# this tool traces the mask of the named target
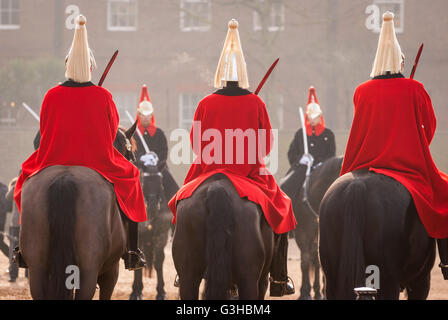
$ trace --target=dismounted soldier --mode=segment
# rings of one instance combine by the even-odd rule
[[[446,276],[448,264],[448,253],[446,244],[448,236],[448,176],[437,168],[432,158],[429,147],[436,129],[436,120],[431,100],[422,83],[403,77],[404,57],[395,33],[393,12],[386,12],[383,16],[383,22],[376,56],[371,75],[372,79],[358,86],[354,95],[354,117],[344,159],[341,175],[350,172],[362,169],[367,169],[390,177],[401,183],[410,192],[421,221],[430,237],[439,239],[439,252]]]
[[[168,151],[168,144],[165,134],[162,129],[157,126],[153,106],[150,99],[148,89],[146,85],[143,85],[141,91],[140,100],[137,112],[138,123],[137,130],[139,130],[149,150],[150,151],[156,153],[158,157],[158,170],[162,175],[162,182],[166,204],[172,198],[179,188],[177,184],[168,169],[167,163]],[[139,161],[146,152],[145,148],[137,132],[133,135],[137,145],[136,154],[137,161],[136,165],[141,171],[143,166],[143,162]]]
[[[319,166],[326,160],[335,156],[336,148],[335,137],[332,131],[326,127],[322,111],[316,95],[316,91],[314,87],[310,87],[308,101],[305,112],[305,125],[306,129],[308,150],[309,154],[305,154],[304,146],[303,129],[301,128],[296,132],[288,150],[288,158],[291,168],[288,173],[295,169],[294,175],[288,176],[283,182],[281,186],[283,191],[290,197],[294,205],[300,190],[304,182],[308,163],[315,169]]]
[[[146,213],[144,200],[139,178],[139,170],[112,146],[117,133],[119,118],[117,110],[111,94],[104,88],[94,85],[91,81],[91,74],[95,61],[88,44],[85,16],[80,15],[77,19],[73,42],[70,50],[66,59],[66,81],[48,91],[44,98],[41,109],[40,126],[41,139],[39,148],[22,164],[22,172],[17,182],[14,197],[19,210],[21,209],[21,193],[23,185],[28,179],[50,165],[83,166],[92,168],[113,184],[118,204],[123,214],[128,237],[127,242],[127,249],[123,257],[126,268],[131,269],[143,268],[145,262],[143,254],[138,248],[138,222],[146,221]]]
[[[204,150],[208,142],[195,142],[194,137],[209,130],[219,133],[222,138],[222,145],[220,146],[221,160],[215,161],[204,160],[200,163],[192,164],[185,180],[184,185],[169,204],[174,216],[176,212],[176,203],[194,192],[207,178],[219,173],[226,175],[242,198],[246,197],[260,206],[266,219],[275,233],[276,244],[271,271],[271,281],[270,292],[271,296],[281,296],[294,293],[294,287],[289,281],[287,273],[287,262],[288,232],[295,228],[296,223],[293,213],[290,200],[278,187],[273,177],[267,170],[263,162],[245,142],[244,147],[244,160],[238,162],[235,151],[231,156],[225,145],[225,131],[230,130],[254,130],[256,135],[263,129],[267,136],[265,143],[258,141],[268,155],[272,146],[271,126],[265,103],[256,95],[247,90],[249,86],[246,65],[241,47],[238,30],[238,24],[237,20],[231,20],[225,44],[219,62],[215,78],[215,88],[220,89],[205,98],[199,103],[195,113],[194,121],[201,124],[200,132],[193,126],[191,135],[193,139],[192,144],[193,150]],[[234,149],[241,146],[233,146]],[[251,162],[251,158],[256,160]]]

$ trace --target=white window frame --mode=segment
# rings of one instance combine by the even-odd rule
[[[377,5],[380,10],[380,18],[382,22],[382,15],[383,15],[385,11],[383,9],[382,5],[392,4],[396,4],[400,6],[399,19],[400,17],[400,25],[395,24],[395,27],[396,33],[403,33],[404,31],[405,19],[405,5],[404,0],[374,0],[372,4]],[[379,30],[373,30],[377,33],[379,33],[381,29],[381,26]],[[395,16],[397,16],[397,12],[394,12]]]
[[[192,104],[187,107],[189,107],[193,108],[192,111],[192,117],[190,118],[186,118],[186,114],[185,109],[186,105],[184,105],[184,100],[187,95],[190,96],[189,99],[191,102],[191,96],[194,95],[201,97],[201,94],[197,92],[185,92],[179,94],[179,128],[190,130],[191,127],[194,119],[194,114],[195,112],[199,102],[200,102],[201,98],[199,98],[196,104]]]
[[[211,27],[211,18],[212,20],[211,11],[211,1],[209,0],[180,0],[180,30],[184,32],[198,31],[203,32],[209,31]],[[199,26],[185,26],[185,19],[187,15],[185,11],[185,3],[204,3],[208,4],[208,12],[207,17],[208,23],[207,25]]]
[[[8,12],[9,10],[10,20],[11,18],[11,14],[14,10],[15,11],[19,12],[19,20],[18,24],[4,24],[0,21],[0,30],[15,30],[20,29],[20,4],[20,0],[10,0],[9,1],[10,6]],[[12,9],[12,3],[15,1],[19,4],[18,6],[18,9]],[[1,7],[0,8],[0,20],[2,12]]]
[[[107,30],[110,31],[126,31],[124,32],[136,31],[138,26],[138,0],[108,0],[107,7]],[[115,3],[135,3],[135,26],[112,26],[112,4]]]
[[[279,0],[271,3],[270,14],[270,22],[268,27],[268,31],[271,32],[285,31],[285,6],[284,1],[280,0]],[[260,18],[258,12],[254,10],[253,13],[253,30],[256,31],[262,31],[262,27],[260,22]],[[273,7],[276,3],[281,5],[280,8],[281,24],[280,26],[276,25],[274,25],[274,20],[275,14],[274,7]],[[259,0],[261,4],[264,0]]]

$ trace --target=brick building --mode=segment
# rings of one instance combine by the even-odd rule
[[[147,83],[155,110],[158,124],[167,131],[178,127],[189,128],[198,100],[213,91],[212,80],[226,33],[228,20],[233,17],[240,22],[240,35],[249,71],[249,80],[253,91],[274,59],[280,56],[280,62],[261,94],[268,106],[273,126],[280,129],[280,154],[285,153],[293,133],[298,127],[298,107],[305,105],[309,86],[314,85],[328,125],[337,133],[338,153],[343,152],[352,117],[352,96],[357,85],[368,79],[375,54],[382,12],[389,9],[395,12],[399,40],[406,57],[406,75],[409,75],[418,46],[424,41],[425,48],[416,78],[424,83],[432,97],[438,120],[438,135],[435,141],[435,157],[443,168],[448,168],[448,155],[438,137],[448,130],[448,109],[444,107],[448,82],[443,78],[448,71],[448,18],[445,13],[448,6],[447,0],[305,0],[15,0],[0,0],[0,70],[13,60],[30,61],[40,58],[50,58],[60,62],[60,78],[46,80],[55,84],[64,78],[63,60],[71,43],[75,15],[82,12],[86,17],[90,43],[98,63],[93,79],[98,79],[114,50],[119,49],[120,53],[105,83],[105,87],[112,92],[124,124],[128,124],[124,115],[124,110],[136,111],[140,85]],[[18,135],[27,130],[37,130],[37,124],[14,98],[4,98],[10,88],[0,85],[0,131],[14,130]],[[16,162],[24,159],[31,149],[27,146],[25,151],[20,149]],[[19,142],[4,142],[12,146],[31,137],[31,132]],[[40,102],[35,100],[32,107],[38,112]],[[10,175],[0,170],[0,179]],[[40,100],[44,92],[49,88],[40,88]],[[282,172],[287,164],[282,162]]]

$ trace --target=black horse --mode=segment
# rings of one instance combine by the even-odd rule
[[[70,300],[74,298],[80,300],[93,298],[98,284],[100,289],[99,296],[102,300],[110,299],[118,278],[120,259],[126,251],[126,223],[120,213],[113,186],[94,170],[86,167],[57,165],[47,167],[26,181],[23,186],[19,253],[17,257],[23,259],[28,267],[30,292],[33,299]],[[127,132],[119,129],[114,144],[115,148],[131,162],[134,158],[129,140],[136,128],[136,122]],[[79,289],[74,290],[67,288],[67,266],[77,266],[80,277]]]
[[[231,290],[237,287],[239,299],[245,300],[264,299],[268,284],[268,276],[274,249],[274,234],[258,205],[246,199],[241,198],[228,178],[222,174],[217,174],[204,181],[195,191],[191,197],[177,202],[177,219],[172,248],[173,259],[176,270],[179,276],[180,290],[180,300],[195,300],[199,298],[199,288],[202,278],[206,280],[204,299],[214,300],[227,299],[231,297]]]
[[[166,300],[166,293],[164,289],[163,264],[165,258],[164,249],[167,243],[169,231],[171,227],[171,223],[172,215],[169,209],[164,195],[161,172],[157,169],[158,159],[156,153],[150,153],[149,157],[143,166],[143,171],[141,175],[142,187],[147,206],[147,214],[149,219],[145,223],[141,223],[139,227],[140,243],[146,258],[147,265],[145,271],[151,277],[153,265],[157,274],[157,300]],[[141,300],[143,288],[143,273],[141,269],[134,272],[134,280],[129,300]]]
[[[320,203],[325,193],[330,186],[339,176],[342,165],[343,157],[332,157],[317,166],[311,173],[309,180],[309,186],[305,201],[305,191],[302,187],[293,209],[298,224],[294,232],[296,242],[301,252],[301,267],[302,281],[299,299],[306,300],[311,299],[310,268],[314,271],[314,281],[313,285],[314,295],[314,299],[321,299],[320,272],[320,265],[318,253],[318,215]]]
[[[411,196],[407,189],[397,181],[386,176],[365,170],[361,170],[348,173],[336,180],[325,194],[320,207],[320,235],[319,250],[322,267],[326,278],[326,299],[355,299],[354,288],[367,286],[366,275],[369,279],[376,275],[370,273],[368,266],[374,266],[378,272],[376,276],[379,281],[378,299],[399,299],[400,289],[407,289],[408,299],[426,299],[430,289],[430,273],[435,261],[435,240],[429,237],[420,220]]]

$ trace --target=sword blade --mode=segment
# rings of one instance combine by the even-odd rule
[[[272,72],[273,70],[276,66],[279,60],[279,58],[277,58],[268,70],[267,72],[259,84],[255,92],[254,93],[255,95],[259,95],[258,94],[264,85],[266,81]]]
[[[36,114],[32,108],[28,106],[24,101],[22,104],[24,108],[28,110],[33,117],[39,122],[40,122],[40,117]]]
[[[102,75],[98,84],[98,86],[102,86],[103,83],[109,71],[117,56],[119,52],[119,50],[116,50],[111,58]]]
[[[302,129],[303,138],[304,148],[304,154],[308,154],[309,151],[308,148],[307,134],[305,125],[305,121],[304,112],[302,108],[303,107],[299,107],[299,112]],[[310,174],[311,170],[311,166],[312,165],[308,164],[306,173],[306,177],[308,177]]]
[[[306,131],[304,115],[304,111],[303,111],[302,107],[299,107],[299,112],[302,129],[303,136],[304,148],[304,154],[308,154],[307,134]]]
[[[414,63],[410,77],[410,79],[413,79],[421,56],[424,45],[423,42],[420,47]]]

